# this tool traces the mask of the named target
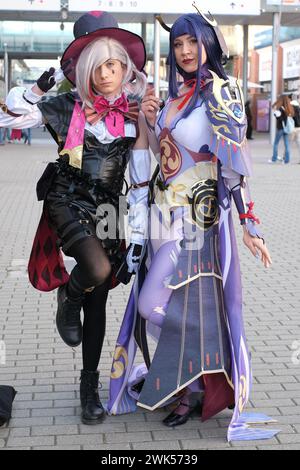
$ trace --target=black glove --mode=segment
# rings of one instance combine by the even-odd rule
[[[125,253],[124,260],[116,274],[117,280],[124,284],[128,284],[130,281],[133,274],[137,272],[140,262],[141,255],[143,246],[136,244],[130,244]]]
[[[48,71],[43,72],[43,73],[39,78],[37,81],[37,85],[40,89],[42,91],[45,93],[49,91],[55,84],[56,83],[55,80],[54,76],[55,68],[51,67]]]

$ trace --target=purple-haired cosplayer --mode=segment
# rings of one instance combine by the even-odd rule
[[[185,423],[195,411],[205,420],[228,407],[234,410],[228,430],[228,440],[262,439],[272,437],[277,431],[248,428],[251,422],[267,422],[271,419],[263,415],[243,413],[251,389],[251,365],[245,337],[242,314],[241,276],[233,224],[231,202],[235,201],[244,234],[244,242],[254,255],[260,253],[264,264],[267,268],[271,262],[270,256],[256,225],[258,220],[253,213],[253,204],[249,195],[247,178],[251,173],[251,163],[246,138],[246,125],[244,101],[238,80],[232,92],[222,64],[222,55],[228,52],[222,35],[214,19],[200,13],[181,16],[170,30],[170,49],[168,61],[170,68],[169,97],[163,110],[156,117],[157,99],[149,93],[143,100],[143,109],[149,129],[149,138],[160,168],[155,181],[150,218],[147,258],[135,281],[117,342],[112,369],[108,409],[111,415],[133,411],[137,404],[145,409],[154,410],[177,398],[177,406],[163,421],[166,426],[177,426]],[[157,341],[155,353],[150,363],[143,331],[145,327]],[[144,354],[146,366],[133,366],[137,343]],[[184,81],[180,86],[177,81],[177,71]]]

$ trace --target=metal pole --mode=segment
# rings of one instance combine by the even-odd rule
[[[34,49],[34,36],[33,23],[31,23],[31,30],[30,45],[30,51],[32,51],[33,53]]]
[[[141,27],[141,35],[145,44],[146,47],[147,45],[147,24],[146,22],[142,22]]]
[[[64,42],[63,31],[61,31],[60,42],[60,52],[63,53],[64,51]]]
[[[12,60],[9,56],[8,61],[8,92],[10,91],[13,77],[12,74],[13,76],[12,65]]]
[[[4,88],[5,98],[8,94],[9,90],[9,64],[7,48],[7,44],[5,42],[4,47]]]
[[[243,91],[245,102],[247,101],[248,95],[248,59],[249,39],[249,25],[244,25],[243,28]]]
[[[159,97],[160,87],[160,25],[158,21],[154,15],[154,83],[155,95]]]
[[[271,105],[277,100],[277,96],[278,68],[278,51],[280,32],[281,14],[277,12],[273,14],[273,34],[272,57],[272,79],[271,86],[272,84],[271,95]],[[273,143],[275,138],[276,130],[276,120],[271,107],[270,126],[270,142]]]

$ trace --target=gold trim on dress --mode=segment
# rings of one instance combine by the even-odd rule
[[[220,128],[225,127],[223,126],[215,126],[212,124],[213,133],[215,134],[218,140],[222,139],[226,141],[228,145],[231,144],[235,145],[235,146],[240,148],[244,146],[245,145],[247,140],[245,135],[245,137],[244,140],[240,143],[231,139],[225,135],[221,134],[218,132]]]
[[[221,108],[223,110],[233,119],[240,124],[244,123],[245,115],[245,106],[243,94],[239,78],[236,79],[236,85],[239,93],[240,99],[234,99],[230,98],[226,100],[222,97],[222,93],[221,91],[225,86],[229,86],[229,80],[224,80],[219,77],[213,70],[209,70],[213,78],[213,94]],[[241,110],[242,114],[240,118],[236,116],[230,107],[230,106],[234,104],[240,104],[242,108]]]
[[[82,159],[83,149],[83,145],[79,145],[71,149],[64,149],[58,154],[61,156],[65,155],[65,154],[69,155],[69,165],[74,167],[78,169],[82,169]]]
[[[210,179],[217,181],[217,166],[215,163],[207,162],[201,162],[188,169],[173,179],[172,183],[169,183],[166,189],[162,190],[156,185],[154,189],[154,203],[160,211],[162,215],[162,224],[166,229],[170,228],[171,222],[171,216],[170,218],[171,211],[179,207],[185,207],[191,210],[191,205],[189,199],[193,197],[192,190],[192,186],[199,183],[203,178],[207,180]],[[187,219],[192,225],[194,223],[191,212],[187,214]]]
[[[127,352],[125,348],[121,346],[117,346],[115,350],[113,358],[113,362],[111,376],[112,379],[117,379],[121,378],[124,374],[128,366],[128,356]],[[124,362],[120,361],[121,358],[123,358]]]

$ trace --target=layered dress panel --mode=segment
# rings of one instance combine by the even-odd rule
[[[179,114],[167,128],[164,123],[169,108],[168,103],[157,121],[156,131],[160,146],[160,173],[156,181],[151,217],[150,246],[148,264],[149,270],[140,293],[138,308],[141,315],[161,328],[159,342],[147,377],[137,404],[149,409],[155,409],[176,393],[193,383],[200,390],[204,384],[197,380],[205,374],[215,374],[222,373],[224,377],[226,396],[233,402],[231,378],[231,361],[219,255],[219,241],[218,224],[219,220],[217,190],[218,172],[217,158],[209,151],[210,125],[203,102],[200,98],[197,106],[187,119],[182,119]],[[200,123],[195,133],[195,122]]]

